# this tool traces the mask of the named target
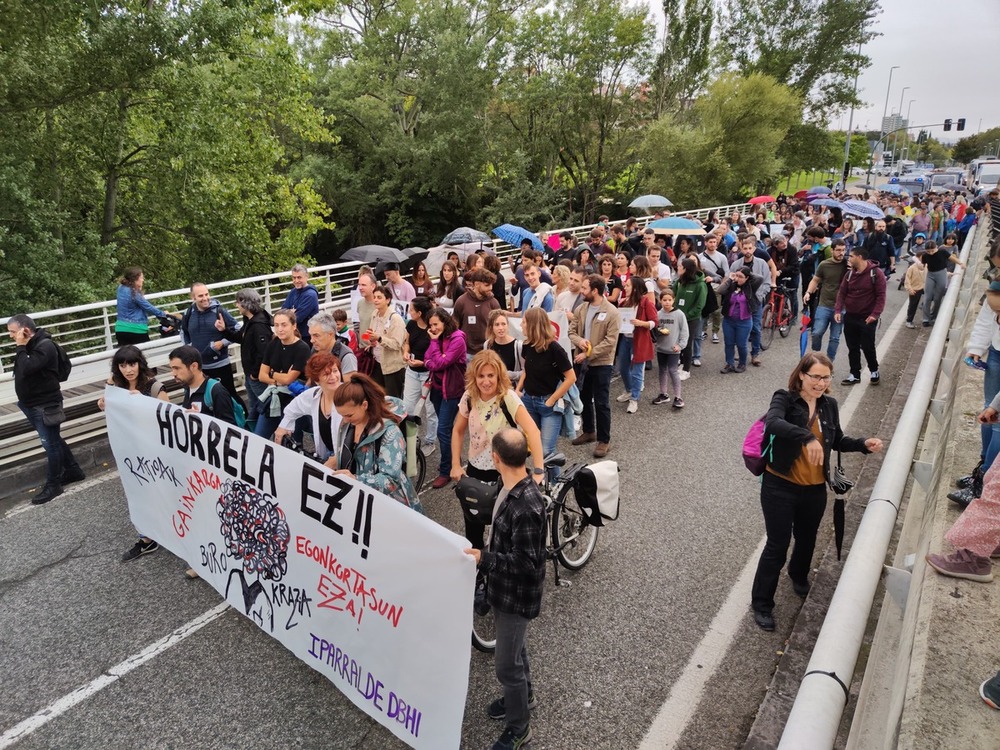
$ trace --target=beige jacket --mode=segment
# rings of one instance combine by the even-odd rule
[[[383,374],[391,374],[403,369],[405,365],[403,357],[403,345],[405,337],[405,323],[402,317],[390,307],[385,318],[380,317],[377,312],[371,316],[371,328],[374,334],[381,337],[381,341],[375,345],[373,354],[380,365]]]
[[[605,298],[602,298],[600,309],[593,321],[590,339],[590,348],[588,356],[588,365],[593,366],[612,365],[620,327],[620,315],[618,309]],[[570,319],[569,328],[569,337],[574,347],[586,353],[588,340],[584,338],[589,302],[583,302],[575,310]]]

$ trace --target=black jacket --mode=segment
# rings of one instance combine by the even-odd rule
[[[764,446],[768,443],[768,436],[774,435],[773,452],[768,464],[776,473],[787,474],[800,454],[803,446],[815,437],[807,426],[809,413],[808,404],[796,393],[781,389],[774,393],[765,420],[765,433]],[[817,400],[817,407],[823,439],[824,457],[824,475],[828,477],[831,451],[870,453],[864,443],[864,439],[847,437],[843,434],[839,420],[839,406],[833,397],[824,395]]]
[[[58,373],[58,353],[56,347],[48,333],[39,328],[26,345],[17,347],[14,362],[14,370],[15,392],[19,402],[26,406],[41,406],[61,403],[62,396]]]
[[[244,324],[238,331],[229,329],[224,333],[227,339],[241,344],[240,354],[244,375],[256,380],[258,375],[265,351],[273,337],[271,316],[266,310],[262,310],[249,319],[244,318]]]
[[[761,304],[757,297],[756,292],[763,282],[763,279],[759,276],[749,273],[747,276],[747,280],[744,286],[750,289],[749,295],[744,289],[748,303],[749,310],[751,314],[757,311]],[[721,296],[721,311],[724,316],[728,316],[729,310],[730,299],[737,286],[737,284],[727,277],[719,287],[718,292]]]

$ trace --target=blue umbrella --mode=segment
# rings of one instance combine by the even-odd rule
[[[522,227],[510,224],[503,224],[491,230],[493,234],[503,241],[517,248],[523,239],[529,239],[535,249],[544,252],[545,249],[540,239],[533,233]]]
[[[638,197],[629,204],[629,208],[642,208],[644,209],[669,207],[673,205],[671,201],[662,195],[653,194],[649,194]]]
[[[459,227],[446,235],[440,244],[449,245],[455,245],[475,242],[486,243],[492,243],[492,240],[487,233],[468,227]]]
[[[821,194],[828,195],[832,193],[832,189],[825,186],[814,186],[808,190],[808,194]]]
[[[898,195],[904,190],[897,184],[887,184],[881,186],[877,189],[882,192],[889,192]]]
[[[864,218],[866,217],[876,219],[884,218],[885,214],[879,207],[871,203],[865,201],[855,200],[848,200],[843,203],[844,209],[844,213]]]
[[[656,220],[649,223],[647,227],[653,229],[656,233],[667,234],[690,235],[703,235],[706,233],[703,225],[698,221],[693,220],[680,217],[667,217],[667,218]]]

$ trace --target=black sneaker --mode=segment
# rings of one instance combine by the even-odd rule
[[[776,626],[775,621],[771,612],[755,610],[753,612],[755,624],[763,630],[769,632],[774,631]]]
[[[64,485],[81,481],[85,479],[86,477],[85,473],[77,466],[76,468],[64,471],[61,480],[61,484]]]
[[[948,494],[947,498],[964,509],[970,505],[975,496],[972,487],[954,491]]]
[[[670,398],[665,394],[660,394],[652,400],[652,405],[660,405],[665,404],[670,402]]]
[[[841,381],[841,385],[845,385],[850,386],[860,383],[860,378],[856,377],[852,374],[845,378]]]
[[[684,403],[683,399],[679,397],[674,397],[672,406],[676,409],[680,409],[684,407]]]
[[[496,720],[503,720],[506,716],[504,697],[501,697],[490,704],[487,708],[487,714],[489,718]],[[533,690],[529,688],[528,699],[528,709],[532,710],[536,707],[537,703]]]
[[[809,582],[805,581],[803,584],[792,579],[792,587],[795,594],[801,598],[806,598],[808,595],[811,587]]]
[[[520,733],[510,727],[506,728],[492,747],[492,750],[518,750],[526,746],[532,740],[532,732],[529,725]]]
[[[878,385],[880,382],[880,376],[878,371],[876,371],[871,373],[870,378],[870,385]]]
[[[34,505],[40,505],[48,502],[54,498],[62,494],[63,490],[61,484],[47,483],[39,494],[32,498],[31,503]]]
[[[145,542],[140,538],[132,548],[125,552],[121,558],[122,562],[127,562],[136,559],[141,556],[152,553],[159,549],[158,543],[154,540]]]

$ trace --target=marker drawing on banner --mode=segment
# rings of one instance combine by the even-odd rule
[[[109,437],[135,526],[189,563],[227,602],[339,688],[353,703],[415,749],[459,748],[467,688],[475,565],[463,552],[467,541],[393,499],[287,449],[215,418],[152,399],[130,398],[122,389],[110,388],[105,391]]]
[[[619,312],[621,319],[619,333],[625,335],[633,334],[634,329],[634,325],[631,321],[636,318],[637,311],[637,307],[627,307],[625,308],[619,308]]]

